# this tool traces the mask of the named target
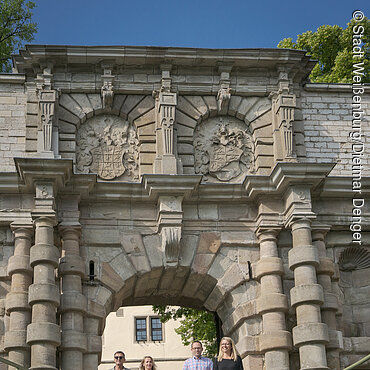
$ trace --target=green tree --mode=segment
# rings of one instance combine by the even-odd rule
[[[319,27],[316,32],[308,31],[298,35],[297,39],[294,43],[292,38],[286,38],[279,42],[278,47],[284,48],[304,50],[315,59],[319,60],[311,73],[310,78],[312,82],[335,83],[352,83],[353,64],[364,62],[364,76],[361,82],[370,82],[369,68],[370,66],[370,21],[365,17],[360,21],[351,20],[345,29],[337,25],[332,26],[328,25],[324,25]],[[356,33],[362,41],[361,48],[363,52],[363,57],[361,58],[354,56],[352,51],[354,46],[353,41],[355,37]]]
[[[159,315],[161,322],[165,323],[171,319],[180,320],[180,326],[174,331],[181,336],[182,343],[185,345],[189,345],[192,341],[197,340],[201,341],[204,346],[204,355],[208,357],[214,357],[217,352],[217,339],[215,319],[213,314],[207,311],[184,307],[176,308],[169,306],[153,306],[153,311]]]
[[[37,24],[32,22],[32,10],[35,6],[35,3],[31,1],[19,0],[0,0],[0,72],[9,72],[11,69],[11,63],[10,58],[12,53],[22,47],[24,42],[30,42],[34,39],[33,35],[37,30]]]

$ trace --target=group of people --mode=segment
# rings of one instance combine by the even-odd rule
[[[202,343],[199,341],[192,342],[191,347],[192,357],[186,360],[183,367],[183,370],[243,370],[242,361],[236,350],[234,341],[229,337],[223,337],[221,340],[218,355],[213,360],[209,358],[202,356],[203,348]],[[154,359],[150,356],[145,356],[141,361],[139,369],[142,370],[156,370],[157,368]],[[128,369],[124,367],[125,357],[124,353],[121,351],[117,351],[114,356],[115,367],[111,370],[119,370]]]

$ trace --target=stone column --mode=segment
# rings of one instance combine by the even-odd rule
[[[56,223],[54,213],[50,212],[41,212],[33,213],[34,221],[36,229],[35,234],[35,245],[31,247],[30,261],[34,271],[34,282],[29,288],[29,302],[32,308],[32,323],[28,325],[27,332],[27,343],[31,345],[31,369],[56,369],[56,347],[60,345],[60,329],[56,322],[56,311],[59,304],[59,291],[55,281],[55,270],[58,265],[59,257],[59,250],[54,244],[54,227]]]
[[[321,317],[320,306],[324,301],[323,290],[321,285],[317,284],[316,273],[316,269],[319,265],[319,260],[317,248],[312,245],[311,234],[311,221],[307,218],[295,218],[291,224],[293,241],[293,248],[289,252],[289,266],[294,272],[294,277],[295,285],[291,290],[291,305],[296,308],[297,326],[293,328],[293,341],[295,346],[299,348],[300,360],[301,369],[328,369],[327,365],[325,345],[328,343],[328,335],[327,326],[321,322]]]
[[[9,259],[8,266],[8,274],[11,278],[11,286],[10,291],[6,298],[6,309],[9,316],[9,330],[5,334],[4,348],[9,352],[9,360],[28,368],[30,365],[30,348],[26,341],[27,337],[27,326],[31,321],[31,308],[28,302],[28,291],[29,287],[32,282],[32,270],[30,264],[30,250],[33,233],[33,225],[30,223],[12,223],[11,227],[14,234],[14,255]]]
[[[332,277],[334,274],[334,264],[332,260],[327,257],[325,242],[325,234],[329,231],[329,227],[315,225],[312,232],[313,245],[317,247],[320,263],[317,269],[317,275],[318,283],[322,286],[324,294],[324,302],[321,308],[322,321],[328,326],[329,342],[327,345],[327,357],[328,367],[331,369],[340,369],[339,349],[343,347],[342,343],[343,341],[341,332],[336,330],[337,329],[336,320],[336,313],[338,310],[338,302],[336,294],[333,293],[332,288]]]
[[[260,245],[260,259],[256,265],[255,270],[256,278],[260,280],[261,288],[261,295],[257,301],[257,312],[262,315],[263,325],[263,332],[260,336],[260,349],[265,355],[265,366],[266,370],[289,370],[289,351],[292,346],[291,334],[286,329],[285,313],[288,311],[288,305],[287,298],[283,292],[282,282],[281,277],[284,271],[282,260],[278,256],[277,241],[276,237],[280,229],[267,229],[259,228],[257,233]]]
[[[84,318],[87,308],[87,299],[82,293],[82,278],[85,273],[85,265],[83,260],[80,255],[79,241],[80,235],[80,225],[66,226],[62,224],[60,231],[62,239],[62,255],[59,266],[59,275],[61,278],[61,304],[59,311],[61,318],[62,342],[60,347],[62,368],[67,369],[84,370],[83,359],[83,353],[87,350],[86,336],[84,333]]]

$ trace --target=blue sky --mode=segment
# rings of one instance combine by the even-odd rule
[[[362,10],[370,18],[370,0],[364,0],[312,0],[306,1],[220,0],[151,0],[34,0],[37,4],[34,14],[34,19],[38,24],[39,29],[33,44],[78,45],[130,45],[217,48],[274,48],[280,40],[286,37],[293,37],[308,30],[315,30],[322,24],[337,24],[343,27],[350,21],[354,9]]]

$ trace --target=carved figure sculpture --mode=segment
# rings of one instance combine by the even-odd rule
[[[101,115],[93,118],[86,122],[79,130],[77,136],[77,171],[84,173],[96,173],[101,179],[110,180],[118,178],[123,176],[130,180],[139,180],[138,169],[139,143],[135,129],[128,121],[124,121],[122,118],[111,115]]]
[[[216,117],[208,120],[203,123],[196,129],[194,142],[195,150],[195,172],[205,175],[204,179],[208,181],[208,175],[218,180],[224,182],[236,179],[242,174],[250,173],[254,173],[254,143],[248,128],[243,122],[231,117]]]

